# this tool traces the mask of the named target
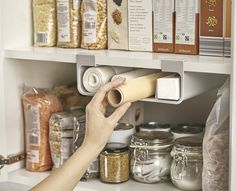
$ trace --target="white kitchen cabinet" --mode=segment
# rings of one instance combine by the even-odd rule
[[[139,52],[115,51],[109,51],[105,50],[97,51],[90,51],[78,49],[38,48],[32,47],[32,33],[31,0],[8,0],[6,1],[0,1],[0,105],[0,155],[6,157],[12,154],[16,154],[24,151],[24,134],[21,101],[22,90],[24,85],[39,87],[51,87],[56,84],[76,81],[76,64],[82,58],[86,58],[88,63],[92,65],[112,65],[125,67],[130,66],[137,68],[141,68],[162,69],[161,61],[166,61],[173,62],[173,69],[175,66],[175,61],[182,62],[183,72],[189,76],[195,76],[208,75],[215,79],[231,77],[231,104],[230,150],[230,191],[236,190],[236,182],[232,180],[236,177],[236,154],[235,150],[236,140],[236,129],[232,127],[236,126],[236,71],[234,54],[235,52],[236,38],[233,37],[232,58],[208,57],[167,54],[159,54]],[[174,105],[172,104],[158,103],[152,104],[153,100],[145,100],[150,102],[145,103],[145,120],[157,120],[161,122],[169,122],[173,124],[188,122],[199,123],[204,123],[216,99],[216,90],[208,91],[201,95]],[[23,162],[19,162],[11,165],[7,165],[0,170],[0,187],[5,181],[24,184],[30,187],[36,184],[48,176],[51,172],[39,173],[33,173],[25,171]],[[178,190],[170,184],[163,184],[145,185],[132,181],[119,185],[105,185],[96,180],[79,183],[80,191],[106,191],[115,189],[124,191],[129,190],[147,190],[145,191],[160,190],[173,191]],[[236,4],[233,0],[233,18],[236,16],[235,14]],[[236,20],[233,19],[233,30],[236,31]]]

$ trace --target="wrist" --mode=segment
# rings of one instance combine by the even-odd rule
[[[84,141],[82,145],[81,144],[81,149],[86,150],[90,152],[92,152],[96,154],[97,155],[99,155],[101,151],[102,151],[105,146],[106,145],[101,145],[94,143]]]

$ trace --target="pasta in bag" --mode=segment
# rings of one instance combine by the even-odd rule
[[[25,125],[25,140],[27,157],[26,160],[26,170],[38,172],[49,170],[52,168],[52,163],[49,144],[49,120],[52,114],[52,113],[61,111],[62,107],[60,102],[58,98],[51,93],[50,90],[44,89],[40,89],[32,88],[26,92],[22,97],[24,113]]]
[[[205,133],[203,143],[203,175],[202,179],[203,183],[203,191],[228,191],[228,187],[229,155],[229,114],[230,84],[228,79],[225,84],[219,89],[218,94],[218,98],[208,118],[206,125]]]
[[[56,45],[57,39],[57,29],[56,4],[56,0],[32,0],[33,11],[33,15],[34,35],[34,44],[35,46],[44,47],[51,47]]]

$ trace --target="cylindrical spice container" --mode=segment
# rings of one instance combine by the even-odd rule
[[[134,180],[145,183],[160,183],[169,180],[170,170],[172,159],[170,153],[172,148],[173,142],[173,135],[168,132],[162,132],[140,132],[133,135],[131,140],[131,144],[130,146],[132,150],[131,154],[130,169],[132,175]]]
[[[100,155],[100,178],[102,182],[109,183],[121,183],[127,181],[129,178],[129,149],[127,145],[122,143],[108,143],[104,150]]]
[[[180,138],[175,141],[175,144],[171,152],[171,156],[173,157],[173,161],[171,167],[171,179],[173,184],[178,188],[188,191],[192,191],[201,190],[202,188],[202,171],[203,165],[202,144],[202,138],[198,136],[194,136],[196,137],[188,137]]]
[[[163,124],[156,122],[149,122],[144,124],[143,124],[139,126],[139,131],[142,132],[150,132],[157,131],[170,132],[171,128],[171,125],[169,124]]]

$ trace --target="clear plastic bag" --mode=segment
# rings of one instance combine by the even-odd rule
[[[203,175],[202,179],[203,183],[203,191],[228,191],[228,181],[229,159],[229,113],[230,107],[229,109],[230,91],[230,83],[228,79],[223,86],[219,89],[218,94],[218,98],[207,120],[204,139],[203,142],[203,158],[204,162],[203,167]]]
[[[56,45],[57,37],[57,26],[56,17],[57,19],[56,12],[56,0],[32,0],[33,8],[33,13],[34,33],[34,45],[36,46],[49,47],[54,46]]]
[[[80,46],[81,40],[81,13],[80,15],[81,1],[83,0],[57,0],[57,16],[58,36],[57,47],[70,48],[75,48]]]
[[[37,172],[50,170],[52,166],[52,162],[51,157],[49,143],[49,120],[52,114],[52,113],[61,111],[62,107],[60,102],[58,98],[52,94],[50,90],[46,89],[27,88],[22,98],[24,112],[25,128],[25,140],[27,156],[26,161],[26,170],[33,171]]]
[[[82,23],[82,37],[81,48],[90,49],[106,49],[107,47],[108,42],[107,27],[107,1],[105,0],[83,0],[82,3],[81,7]]]

